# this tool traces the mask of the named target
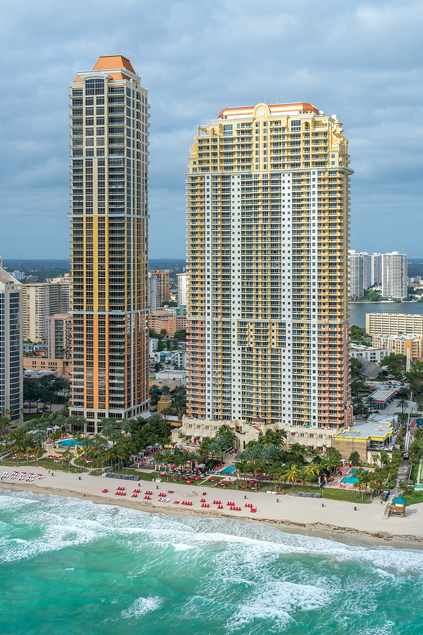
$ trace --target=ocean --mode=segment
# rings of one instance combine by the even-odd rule
[[[271,633],[293,635],[422,635],[423,551],[361,546],[285,533],[267,527],[235,520],[176,517],[157,515],[75,499],[0,490],[0,635],[128,635],[263,635]]]

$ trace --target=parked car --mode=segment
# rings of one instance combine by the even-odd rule
[[[403,459],[408,460],[409,458],[409,453],[407,452],[406,451],[403,455]]]

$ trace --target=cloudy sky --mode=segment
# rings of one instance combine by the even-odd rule
[[[72,2],[3,0],[0,18],[0,47],[3,63],[3,77],[0,95],[0,255],[9,258],[67,258],[69,253],[68,213],[69,209],[69,152],[68,85],[80,71],[92,69],[99,55],[122,54],[129,58],[150,93],[151,112],[150,199],[151,228],[150,257],[185,257],[185,168],[196,125],[216,117],[223,107],[306,100],[343,121],[355,174],[352,180],[352,249],[371,251],[401,250],[411,257],[423,257],[422,234],[423,127],[422,120],[422,63],[423,1],[403,2],[311,0],[237,0],[76,0]]]

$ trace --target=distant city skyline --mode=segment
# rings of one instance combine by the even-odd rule
[[[0,158],[2,238],[0,242],[2,257],[59,258],[68,256],[69,167],[68,93],[60,79],[72,76],[74,68],[89,69],[99,49],[106,54],[123,54],[133,62],[151,93],[150,164],[150,258],[165,254],[179,259],[185,256],[185,181],[183,177],[188,161],[187,149],[194,143],[197,122],[211,120],[221,108],[260,103],[286,103],[297,99],[319,105],[328,116],[335,113],[341,122],[348,123],[349,148],[355,162],[351,188],[352,223],[351,244],[357,251],[402,252],[412,258],[421,256],[419,232],[410,231],[410,225],[420,222],[422,158],[419,140],[422,128],[419,108],[422,93],[420,35],[423,18],[420,4],[406,0],[402,3],[363,1],[348,5],[322,0],[317,13],[304,3],[295,4],[272,0],[257,8],[256,2],[245,0],[241,8],[228,0],[215,0],[206,4],[185,0],[167,3],[164,11],[162,3],[122,1],[120,8],[128,10],[132,18],[117,30],[114,23],[116,5],[107,0],[100,5],[76,1],[71,5],[54,6],[44,0],[36,4],[25,1],[21,4],[6,4],[2,13],[3,58],[9,71],[7,89],[0,100],[2,154]],[[144,24],[139,38],[139,23]]]

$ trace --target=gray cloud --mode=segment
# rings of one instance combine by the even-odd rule
[[[120,53],[128,57],[150,91],[151,114],[150,197],[150,256],[185,257],[185,168],[196,125],[214,119],[223,107],[270,102],[309,101],[329,114],[336,113],[344,125],[355,175],[352,180],[352,248],[371,251],[402,250],[412,257],[421,255],[420,243],[422,166],[421,140],[423,132],[421,120],[423,98],[421,34],[423,23],[422,1],[385,2],[375,1],[350,3],[273,0],[261,4],[254,0],[196,0],[111,0],[65,3],[23,0],[19,3],[3,2],[0,26],[0,47],[3,63],[3,81],[0,105],[1,254],[6,257],[68,257],[68,158],[69,152],[68,85],[81,70],[91,69],[99,55]]]

